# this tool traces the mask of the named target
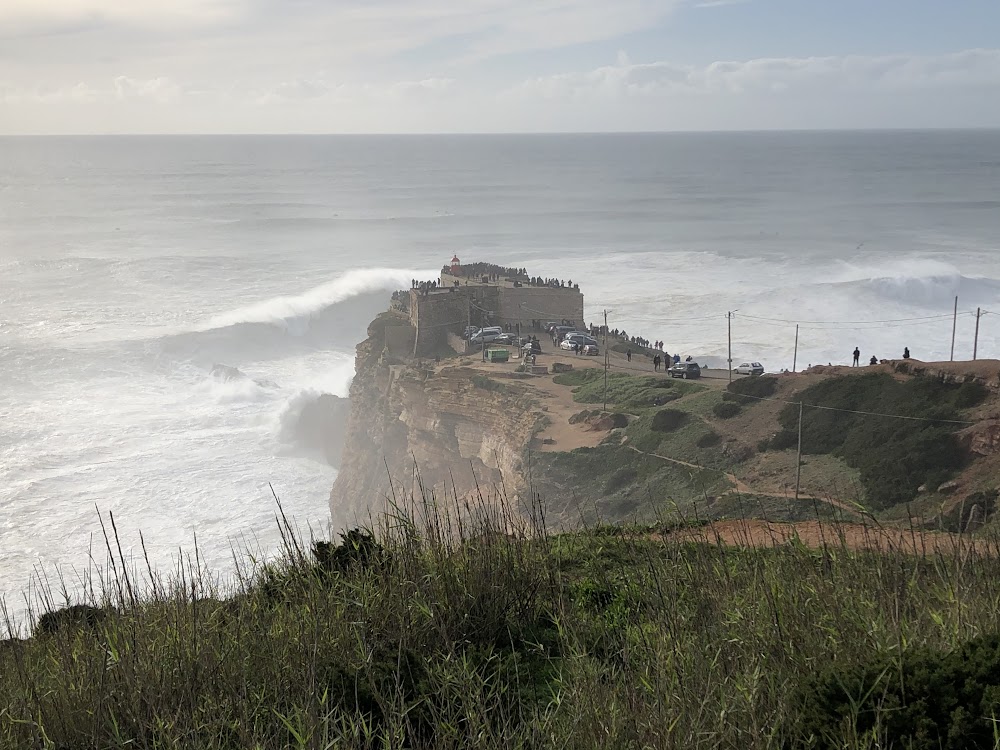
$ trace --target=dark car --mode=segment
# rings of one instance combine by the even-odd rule
[[[669,368],[668,372],[672,378],[678,378],[689,379],[700,378],[701,374],[701,369],[698,363],[694,362],[680,362]]]
[[[540,354],[542,350],[540,343],[537,339],[526,342],[521,346],[523,354]]]

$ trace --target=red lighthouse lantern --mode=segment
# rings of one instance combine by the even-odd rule
[[[460,259],[455,254],[451,260],[450,271],[451,275],[456,276],[460,276],[462,275]]]

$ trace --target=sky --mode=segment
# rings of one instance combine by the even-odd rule
[[[0,134],[521,132],[1000,127],[1000,0],[0,0]]]

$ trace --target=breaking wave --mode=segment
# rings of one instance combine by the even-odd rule
[[[203,364],[208,362],[280,359],[297,352],[321,349],[352,348],[362,339],[371,320],[387,308],[389,292],[410,287],[411,279],[429,278],[429,272],[400,269],[373,268],[350,271],[333,280],[315,287],[299,295],[277,297],[215,316],[195,330],[169,335],[159,341],[157,352]]]
[[[834,287],[853,288],[884,300],[908,305],[942,309],[956,296],[970,304],[992,303],[1000,297],[1000,280],[986,277],[966,276],[953,266],[945,262],[927,259],[919,259],[873,267],[846,266],[841,278],[831,282]]]

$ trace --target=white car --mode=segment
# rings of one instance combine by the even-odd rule
[[[471,343],[478,344],[486,344],[494,341],[504,333],[500,327],[488,327],[476,331],[470,338]]]
[[[764,374],[764,368],[762,364],[758,362],[744,362],[734,368],[734,374],[756,376]]]
[[[561,349],[572,351],[575,345],[580,345],[584,347],[593,347],[596,349],[598,342],[594,339],[588,336],[572,336],[563,340],[559,345]]]

